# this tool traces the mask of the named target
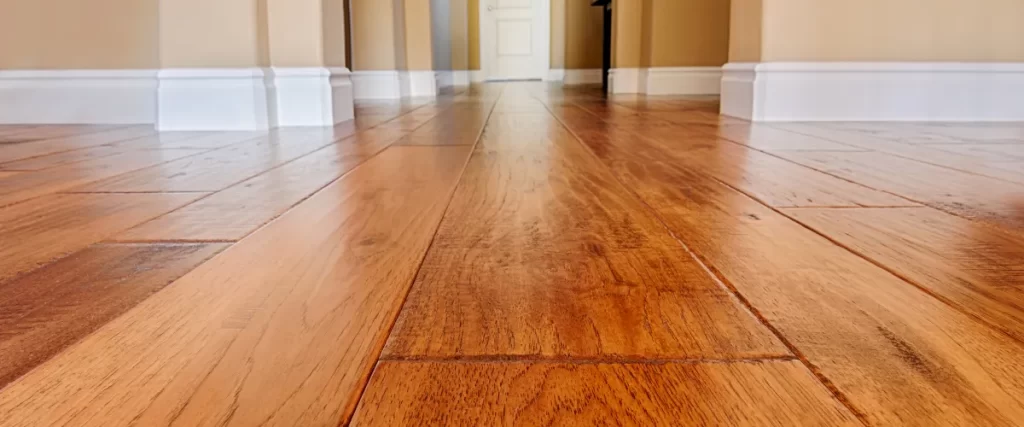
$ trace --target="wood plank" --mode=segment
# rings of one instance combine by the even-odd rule
[[[481,426],[617,425],[622,426],[852,426],[861,424],[798,362],[731,363],[725,364],[588,364],[576,365],[556,363],[430,363],[382,362],[376,370],[351,425],[356,426],[424,426],[428,425]]]
[[[76,188],[75,192],[153,192],[218,191],[315,151],[349,135],[337,134],[330,130],[311,129],[307,130],[273,130],[265,136],[204,153],[196,156],[147,168]]]
[[[191,244],[187,245],[97,245],[85,249],[14,280],[0,284],[0,388],[156,292],[227,246],[223,244]]]
[[[1020,144],[955,144],[933,145],[927,147],[950,152],[951,152],[975,158],[980,158],[990,162],[1017,162],[1024,161],[1024,143]]]
[[[1024,230],[1024,216],[1019,215],[1020,201],[1024,199],[1024,186],[882,153],[873,152],[853,153],[825,152],[790,152],[778,152],[778,155],[791,160],[870,187],[891,192],[907,198],[966,218],[984,221],[1014,229]]]
[[[203,150],[188,150],[177,149],[167,150],[135,151],[77,162],[56,170],[39,173],[26,173],[6,178],[0,188],[0,207],[9,205],[52,193],[72,190],[79,186],[159,164],[185,158],[201,153]]]
[[[267,136],[269,131],[232,131],[230,132],[164,132],[139,138],[112,143],[116,147],[125,147],[137,149],[216,149],[242,142]]]
[[[467,147],[392,147],[311,198],[263,229],[228,249],[74,345],[0,390],[0,426],[35,425],[107,426],[114,425],[337,425],[348,420],[391,325],[471,150]]]
[[[27,158],[45,155],[111,143],[140,137],[157,133],[151,126],[139,125],[80,135],[72,135],[68,136],[36,141],[29,143],[6,145],[0,145],[0,163],[8,162]]]
[[[115,234],[193,201],[203,194],[97,194],[93,195],[52,195],[0,209],[0,239],[4,242],[0,247],[0,282],[39,267],[53,260],[72,253]]]
[[[399,141],[396,145],[475,145],[489,113],[487,108],[470,107],[468,108],[453,108],[440,114]]]
[[[441,358],[524,357],[596,359],[651,358],[743,358],[788,356],[787,348],[704,271],[655,218],[561,127],[549,140],[531,140],[534,129],[518,131],[505,127],[507,116],[537,118],[514,114],[493,116],[500,136],[488,124],[487,137],[509,142],[508,148],[485,138],[489,147],[474,154],[384,352],[384,357],[437,357]],[[538,145],[516,151],[522,139]],[[559,126],[549,114],[547,121]]]
[[[817,137],[789,131],[762,124],[729,124],[721,126],[692,126],[696,129],[718,138],[730,140],[759,150],[772,151],[791,150],[832,151],[866,151],[861,148]]]
[[[120,241],[159,241],[163,240],[196,241],[239,240],[378,153],[403,136],[406,132],[383,129],[375,129],[358,134],[350,138],[328,146],[295,161],[256,176],[173,212],[131,229],[113,239]]]
[[[0,179],[15,176],[21,173],[22,172],[14,171],[0,171]]]
[[[920,424],[1013,425],[1024,418],[1024,372],[1017,362],[1024,346],[753,200],[680,165],[657,161],[666,154],[651,158],[633,144],[603,147],[602,157],[622,181],[652,207],[680,239],[748,301],[775,328],[874,425]]]
[[[125,125],[4,125],[0,130],[0,144],[7,143],[15,143],[21,141],[34,141],[78,135],[108,131],[126,127]]]
[[[0,164],[0,170],[23,171],[33,171],[67,165],[87,160],[91,160],[118,154],[124,153],[126,150],[104,145],[100,146],[70,151],[35,157]]]
[[[1024,235],[987,226],[928,208],[904,208],[900,209],[797,209],[787,210],[788,215],[924,288],[964,311],[1024,342]]]
[[[983,176],[1024,184],[1024,160],[1018,159],[993,152],[979,150],[954,153],[948,150],[963,146],[1024,147],[1024,144],[904,144],[870,136],[850,136],[846,134],[830,135],[846,144],[885,153],[904,158]],[[790,128],[798,129],[802,132],[822,134],[831,134],[813,127],[794,125],[784,125]]]
[[[655,128],[630,132],[602,129],[591,122],[561,115],[567,126],[591,149],[600,152],[607,146],[627,144],[631,141],[642,140],[643,144],[636,144],[635,150],[646,150],[649,157],[665,156],[658,160],[677,162],[716,178],[772,206],[778,207],[809,206],[916,206],[917,204],[902,198],[843,180],[731,142],[687,133],[674,128]]]

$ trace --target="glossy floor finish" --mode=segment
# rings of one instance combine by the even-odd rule
[[[357,120],[331,129],[288,129],[269,132],[156,132],[141,126],[0,126],[0,426],[337,426],[434,426],[630,425],[645,426],[1024,425],[1024,124],[826,123],[755,124],[717,116],[715,98],[603,98],[594,91],[524,83],[482,86],[429,101],[359,105]]]

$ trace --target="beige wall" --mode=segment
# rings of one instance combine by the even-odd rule
[[[451,68],[454,70],[469,70],[469,43],[468,20],[468,2],[464,0],[451,0],[449,4],[450,11],[449,24],[449,34],[451,38]]]
[[[602,8],[590,6],[591,1],[559,0],[552,0],[553,3],[560,2],[565,2],[565,7],[564,19],[557,21],[552,13],[552,32],[558,31],[560,26],[564,35],[564,69],[584,69],[601,68],[602,60],[603,15]],[[554,46],[557,41],[552,37],[552,52],[556,52]],[[551,68],[563,68],[553,66]]]
[[[404,0],[405,5],[404,18],[405,52],[405,69],[412,70],[433,70],[431,19],[430,0]]]
[[[732,0],[730,13],[729,62],[757,62],[761,61],[762,0]]]
[[[392,0],[351,0],[352,70],[396,70],[396,47],[394,20],[395,13]]]
[[[762,61],[972,61],[977,62],[1024,61],[1024,0],[764,0]]]
[[[206,0],[161,0],[159,16],[160,44],[160,62],[162,67],[248,67],[266,65],[267,57],[266,35],[260,33],[265,26],[260,24],[266,22],[265,3],[248,0],[220,0],[213,2]]]
[[[270,65],[284,67],[306,67],[323,65],[324,52],[323,11],[321,0],[266,0],[267,10],[269,59]]]
[[[9,69],[146,69],[159,68],[158,0],[0,0],[0,68]]]
[[[651,0],[651,18],[649,42],[650,52],[649,66],[654,67],[710,66],[721,66],[728,61],[730,27],[730,0]]]

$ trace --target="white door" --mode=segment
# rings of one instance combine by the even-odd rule
[[[483,72],[488,80],[513,80],[542,79],[548,71],[549,53],[550,0],[481,0],[481,55]]]

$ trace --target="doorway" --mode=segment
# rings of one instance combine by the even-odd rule
[[[541,80],[547,75],[550,62],[550,0],[480,0],[480,49],[481,67],[487,81],[513,80]]]

